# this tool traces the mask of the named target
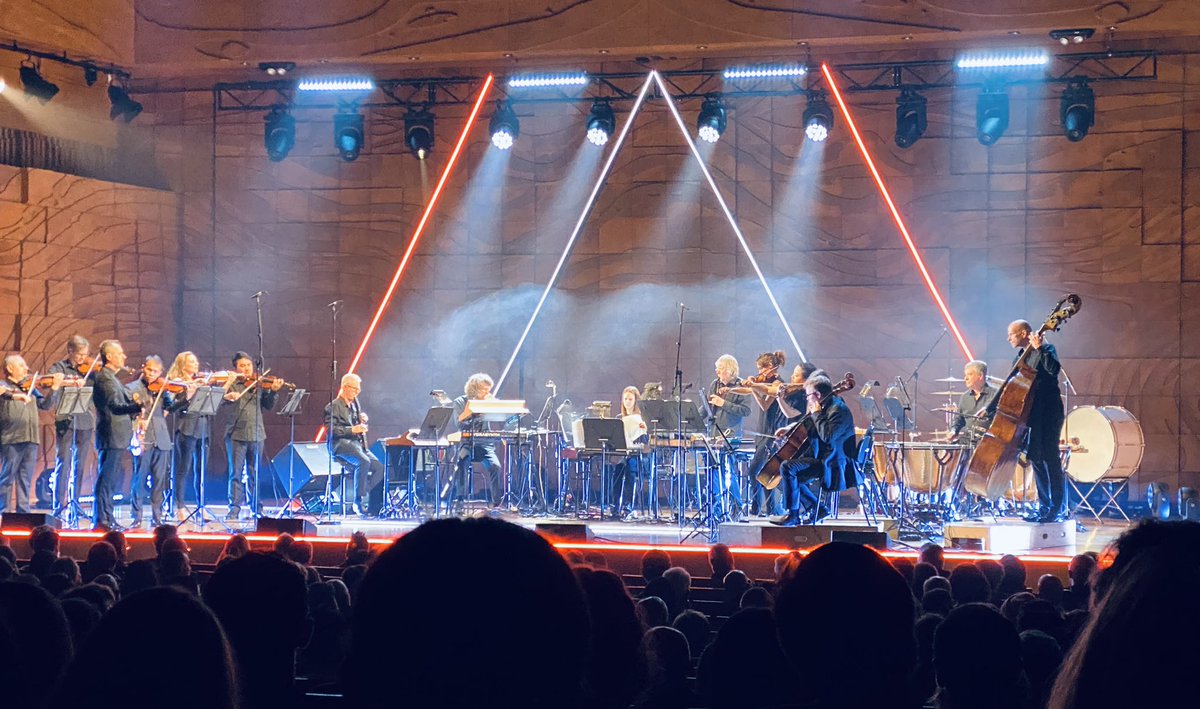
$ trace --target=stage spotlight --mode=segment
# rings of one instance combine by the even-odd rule
[[[334,117],[334,141],[335,147],[341,159],[347,162],[351,162],[357,159],[362,148],[364,135],[363,128],[363,116],[353,109],[342,109]]]
[[[526,88],[539,88],[573,86],[586,86],[590,80],[586,73],[574,73],[572,74],[544,74],[519,76],[510,78],[508,82],[509,89]]]
[[[1087,135],[1090,128],[1094,125],[1095,113],[1095,102],[1094,93],[1085,80],[1068,84],[1061,97],[1060,106],[1060,117],[1063,130],[1068,140],[1072,142],[1079,142]]]
[[[995,143],[1007,129],[1009,121],[1009,113],[1008,96],[1002,89],[985,89],[980,94],[977,101],[976,114],[977,138],[983,146],[989,146]]]
[[[494,146],[501,150],[507,150],[511,148],[519,134],[519,121],[510,104],[504,103],[498,103],[489,124],[491,139]]]
[[[833,114],[831,108],[827,102],[824,92],[820,91],[809,92],[806,108],[802,119],[807,138],[815,142],[821,142],[826,140],[833,125]]]
[[[58,86],[50,82],[42,77],[35,66],[31,64],[23,64],[18,71],[26,94],[29,97],[38,99],[43,104],[49,102],[60,90]]]
[[[595,101],[592,106],[587,125],[587,140],[597,146],[603,146],[608,142],[609,138],[615,130],[615,115],[610,103],[606,100],[601,99]]]
[[[296,66],[294,62],[260,62],[258,66],[260,70],[271,76],[284,76],[290,71],[294,70]]]
[[[725,80],[776,78],[795,78],[804,76],[807,72],[807,68],[803,65],[795,64],[785,65],[760,65],[727,67],[722,74]]]
[[[110,119],[115,120],[119,118],[128,123],[135,119],[143,110],[143,105],[130,97],[125,89],[115,84],[110,84],[107,90],[108,96],[111,104]]]
[[[278,162],[284,160],[294,146],[295,140],[295,118],[288,114],[285,106],[275,106],[264,118],[264,145],[269,158],[272,162]]]
[[[719,94],[710,94],[705,97],[698,116],[697,125],[699,138],[709,143],[716,143],[727,128],[727,114],[722,100]]]
[[[433,149],[434,141],[434,115],[428,111],[423,110],[410,110],[405,117],[405,143],[419,160],[424,160]]]
[[[926,98],[912,89],[904,89],[897,99],[895,144],[901,148],[909,148],[922,137],[927,127]]]

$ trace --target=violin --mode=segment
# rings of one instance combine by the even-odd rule
[[[211,386],[225,386],[230,382],[244,384],[248,386],[257,383],[261,386],[267,388],[274,388],[277,382],[282,382],[281,387],[291,390],[296,388],[295,384],[286,381],[276,375],[245,375],[230,371],[219,371],[221,372],[201,373],[196,375],[196,379],[204,385]]]
[[[32,388],[45,389],[50,388],[54,385],[55,375],[51,374],[38,376],[36,380],[31,376],[27,376],[17,385],[28,392]],[[73,380],[64,379],[63,384]]]
[[[87,356],[79,364],[75,365],[76,370],[82,375],[86,376],[93,373],[106,365],[99,362],[95,357]],[[117,370],[120,373],[140,375],[140,371],[127,367],[122,367]]]
[[[165,388],[167,393],[176,394],[181,394],[186,392],[192,383],[187,381],[168,379],[164,377],[160,377],[146,385],[148,390],[153,394],[157,394]],[[195,385],[199,385],[198,381]]]

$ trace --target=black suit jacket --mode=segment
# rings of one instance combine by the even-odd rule
[[[130,446],[134,415],[141,413],[141,405],[133,401],[130,394],[117,378],[114,372],[106,367],[101,367],[93,376],[93,403],[97,414],[96,437],[96,448],[103,450],[115,450],[126,449]]]
[[[855,456],[856,437],[852,413],[841,397],[833,395],[819,413],[812,418],[812,431],[817,435],[814,444],[815,457],[823,467],[822,487],[826,490],[842,490],[857,486],[857,481],[853,463]]]

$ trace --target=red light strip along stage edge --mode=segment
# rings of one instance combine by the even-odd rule
[[[472,127],[494,84],[494,75],[489,73],[485,79],[474,104],[424,211],[416,227],[394,275],[367,329],[355,355],[346,373],[355,372],[379,322],[390,302],[413,253],[438,202],[444,187],[457,162]],[[322,441],[326,426],[322,426],[315,437],[316,442]]]
[[[875,164],[833,76],[827,64],[822,63],[821,68],[826,83],[832,93],[886,204],[897,227],[921,274],[930,293],[968,361],[975,359],[971,351],[923,260],[918,249]]]

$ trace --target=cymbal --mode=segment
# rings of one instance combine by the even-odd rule
[[[933,380],[933,381],[944,383],[957,383],[962,381],[962,377],[944,377]]]
[[[945,391],[941,391],[929,392],[930,395],[939,396],[958,396],[962,394],[962,391],[947,390]]]
[[[939,407],[930,409],[931,412],[948,413],[958,413],[958,410],[956,406],[949,406],[945,407]]]

